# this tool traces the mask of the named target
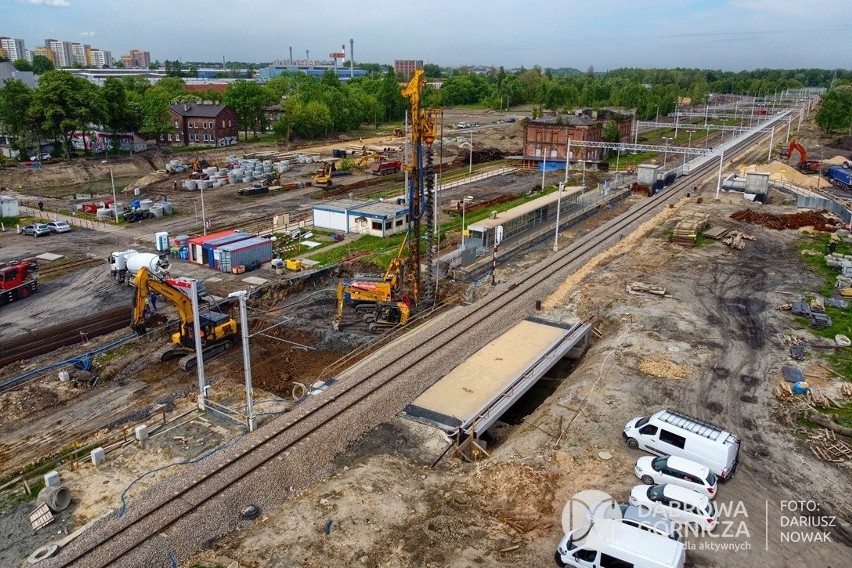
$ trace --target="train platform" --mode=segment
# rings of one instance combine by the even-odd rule
[[[509,408],[519,399],[549,370],[564,357],[579,358],[588,344],[591,325],[587,323],[560,324],[531,316],[522,321],[475,353],[406,406],[402,414],[408,418],[440,429],[450,434],[455,434],[461,431],[477,437],[484,432]]]

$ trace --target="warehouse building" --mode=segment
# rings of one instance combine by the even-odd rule
[[[347,198],[323,203],[312,208],[313,216],[313,223],[315,227],[328,230],[371,235],[385,237],[406,231],[409,218],[407,205],[400,200],[393,201],[373,200],[363,200]]]

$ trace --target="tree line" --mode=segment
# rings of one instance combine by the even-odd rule
[[[139,132],[155,140],[174,131],[168,108],[169,104],[209,101],[225,104],[234,109],[245,137],[271,130],[282,139],[321,137],[403,119],[409,103],[401,96],[400,77],[388,68],[383,74],[378,69],[369,76],[342,83],[331,69],[321,77],[288,72],[262,83],[251,80],[236,80],[223,92],[188,93],[181,77],[169,76],[153,84],[139,75],[106,79],[102,88],[65,70],[48,70],[41,74],[37,88],[32,90],[18,80],[9,80],[0,91],[0,127],[12,138],[14,147],[26,155],[27,149],[46,140],[59,140],[70,157],[72,136],[75,131]],[[518,105],[534,105],[534,114],[545,109],[564,112],[580,107],[598,108],[615,107],[635,110],[640,120],[673,112],[680,99],[687,98],[699,105],[717,94],[740,94],[771,100],[786,90],[807,87],[830,87],[816,120],[827,133],[852,129],[852,72],[815,69],[728,72],[692,69],[619,69],[603,73],[562,70],[558,72],[537,68],[509,71],[499,68],[486,73],[458,70],[445,71],[433,65],[425,66],[433,75],[442,75],[440,89],[427,84],[421,96],[422,107],[482,106],[503,111]],[[169,66],[172,73],[180,73],[181,66],[176,61]]]

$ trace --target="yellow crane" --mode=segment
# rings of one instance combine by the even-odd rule
[[[431,241],[434,225],[433,209],[434,205],[433,195],[434,183],[432,160],[432,146],[437,134],[437,127],[441,111],[437,109],[420,109],[420,91],[425,83],[422,70],[418,69],[414,72],[410,82],[402,89],[402,94],[410,99],[411,111],[411,136],[410,155],[405,168],[410,173],[408,193],[409,197],[409,216],[411,220],[409,245],[412,282],[412,296],[415,302],[419,302],[421,298],[420,250],[421,244],[421,219],[425,217],[426,222],[427,258],[426,296],[431,296],[431,286],[434,279],[431,275],[433,262]]]
[[[392,259],[382,277],[358,277],[341,280],[337,287],[337,305],[332,324],[334,331],[339,330],[345,304],[349,303],[357,312],[374,312],[377,305],[383,303],[391,303],[392,298],[400,292],[403,277],[402,273],[404,264],[403,254],[407,240],[407,236],[402,242],[398,250],[396,257]]]

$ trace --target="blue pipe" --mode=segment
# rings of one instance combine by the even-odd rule
[[[0,384],[0,391],[5,390],[31,377],[45,372],[60,366],[82,362],[87,371],[92,356],[99,354],[129,340],[138,337],[134,334],[117,340],[87,353],[63,360],[41,368],[30,371]]]

